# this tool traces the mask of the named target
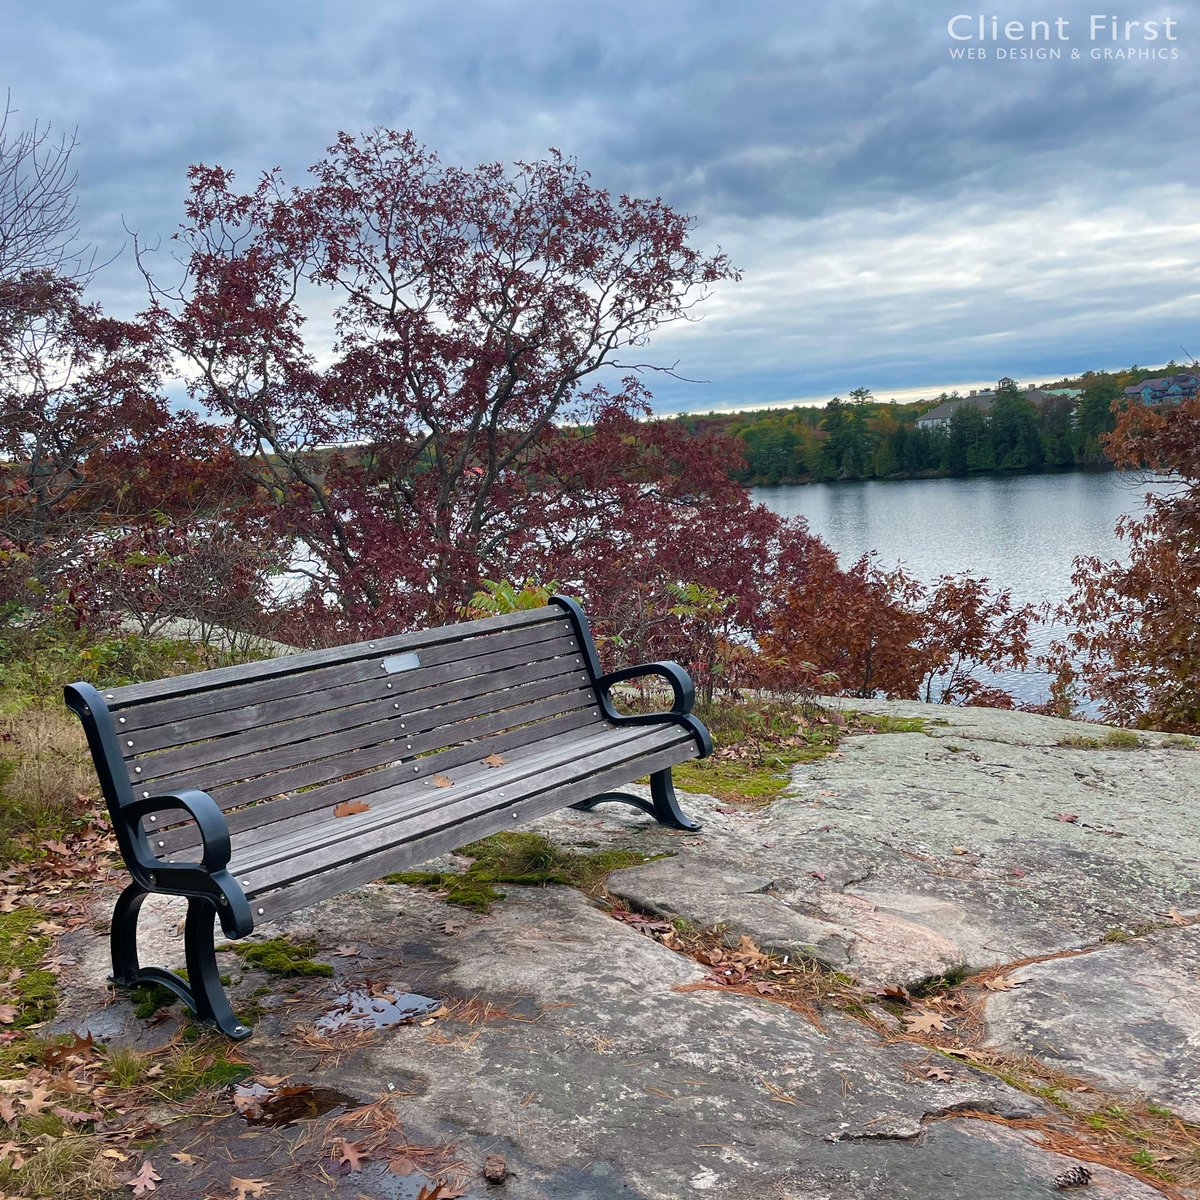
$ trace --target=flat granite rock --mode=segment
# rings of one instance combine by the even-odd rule
[[[851,971],[865,983],[912,985],[930,977],[1074,949],[1163,920],[1163,913],[1200,910],[1200,754],[1146,734],[1143,749],[1075,749],[1058,742],[1083,735],[1103,738],[1103,728],[1020,713],[864,700],[861,709],[925,717],[926,732],[848,737],[840,753],[793,769],[791,787],[782,798],[760,810],[738,814],[706,797],[687,797],[684,805],[706,824],[702,834],[669,842],[680,858],[613,873],[609,891],[634,905],[711,926],[722,924],[785,950],[800,945],[826,964]],[[589,833],[613,844],[633,845],[627,833],[641,824],[612,806]],[[546,822],[559,836],[581,838],[586,826],[573,814]]]
[[[1139,1094],[1200,1124],[1200,926],[1167,928],[1126,943],[1107,945],[1085,954],[1033,964],[1015,971],[1011,977],[1023,986],[994,995],[987,1008],[987,1039],[999,1047],[1035,1056],[1116,1092]]]
[[[1035,1133],[1003,1123],[1042,1115],[1042,1102],[958,1062],[947,1084],[926,1078],[933,1052],[907,1042],[888,1043],[847,1017],[832,1016],[823,1031],[780,1003],[707,988],[702,969],[567,888],[512,888],[487,916],[469,915],[420,890],[378,884],[291,916],[282,932],[316,939],[338,977],[308,981],[295,996],[275,996],[244,1049],[262,1074],[316,1082],[367,1102],[390,1097],[413,1144],[453,1143],[472,1174],[489,1154],[503,1154],[513,1177],[499,1189],[477,1181],[466,1194],[527,1200],[666,1200],[705,1195],[801,1200],[1020,1200],[1053,1195],[1053,1178],[1073,1162],[1040,1146]],[[859,708],[926,717],[926,732],[847,737],[841,754],[795,769],[788,794],[767,808],[742,813],[705,796],[682,799],[706,824],[699,835],[666,830],[624,805],[554,815],[536,826],[564,845],[622,847],[665,858],[611,874],[609,892],[643,909],[750,935],[763,946],[811,954],[869,984],[910,983],[959,969],[1045,958],[1013,970],[1024,986],[990,998],[987,1034],[996,1045],[1037,1056],[1119,1093],[1140,1092],[1186,1115],[1200,1116],[1200,928],[1183,925],[1198,908],[1200,755],[1149,736],[1138,750],[1066,748],[1060,740],[1104,731],[1022,714],[863,702]],[[188,1169],[156,1150],[161,1200],[229,1193],[229,1180],[289,1172],[274,1190],[292,1200],[415,1197],[419,1183],[374,1163],[343,1177],[319,1171],[319,1145],[246,1130],[231,1113],[226,1124],[193,1129],[180,1149],[220,1143]],[[61,939],[64,1001],[56,1025],[149,1049],[178,1034],[178,1021],[143,1022],[108,988],[105,939],[84,926]],[[385,1032],[334,1057],[313,1051],[314,1022],[342,992],[367,978],[448,1002],[450,1016]],[[181,962],[174,907],[148,905],[142,961],[171,966]],[[1161,1194],[1136,1178],[1095,1166],[1086,1196],[1144,1200]],[[228,955],[236,1008],[263,979]],[[453,1001],[484,1001],[480,1020],[455,1018]]]

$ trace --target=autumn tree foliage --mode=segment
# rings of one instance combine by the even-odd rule
[[[1106,437],[1106,448],[1119,468],[1153,470],[1175,484],[1166,495],[1147,495],[1145,515],[1122,517],[1116,531],[1128,546],[1128,561],[1084,557],[1076,560],[1073,593],[1058,615],[1070,632],[1053,646],[1049,664],[1057,671],[1056,698],[1065,711],[1082,695],[1098,703],[1104,716],[1117,723],[1200,733],[1200,399],[1193,398],[1178,405],[1149,408],[1135,402],[1120,407],[1115,430]]]
[[[140,624],[152,605],[164,620],[222,607],[237,575],[230,569],[202,585],[182,554],[163,547],[164,532],[174,527],[202,558],[230,541],[244,521],[229,516],[229,485],[239,474],[222,430],[170,410],[160,388],[163,364],[151,331],[139,322],[113,319],[85,300],[81,282],[47,271],[28,271],[0,282],[0,611],[9,620],[61,616],[77,627],[106,628],[128,617]],[[170,604],[136,581],[157,558],[177,580],[192,579],[195,585],[173,587]]]
[[[609,469],[623,455],[629,420],[647,413],[646,394],[637,376],[643,344],[654,330],[686,317],[709,286],[734,274],[723,255],[704,255],[689,244],[689,222],[660,201],[609,195],[557,152],[537,162],[465,170],[443,164],[409,134],[380,130],[360,138],[342,134],[302,187],[288,188],[274,172],[243,193],[221,167],[194,167],[186,223],[177,236],[185,251],[188,276],[176,291],[155,283],[151,321],[162,346],[190,363],[192,395],[231,425],[238,451],[273,499],[277,521],[302,547],[297,566],[312,580],[306,601],[310,637],[410,626],[452,616],[484,578],[554,573],[569,542],[582,569],[599,537],[617,552],[658,536],[653,530],[599,532],[620,496],[662,485],[662,465],[644,456],[629,482],[614,480]],[[703,507],[701,481],[687,500],[659,498],[656,511]]]
[[[965,574],[944,576],[927,586],[899,568],[884,569],[871,554],[842,570],[831,550],[819,541],[794,557],[793,582],[769,608],[760,664],[765,679],[779,686],[803,687],[821,679],[826,690],[862,697],[885,696],[934,702],[1012,707],[1015,701],[995,681],[995,672],[1025,669],[1030,649],[1030,628],[1039,619],[1032,606],[1015,606],[1009,590],[991,590],[987,581]]]

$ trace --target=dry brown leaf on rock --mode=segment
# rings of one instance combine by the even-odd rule
[[[133,1197],[141,1197],[156,1190],[157,1183],[161,1181],[161,1177],[154,1169],[150,1161],[146,1159],[139,1170],[133,1177],[126,1181],[126,1186],[131,1188]]]
[[[364,1146],[360,1143],[347,1141],[343,1139],[335,1153],[339,1168],[347,1172],[352,1172],[360,1170],[363,1159],[368,1157]]]
[[[270,1184],[262,1180],[231,1177],[230,1186],[233,1192],[233,1200],[253,1200],[264,1195]]]
[[[954,1081],[954,1076],[951,1072],[944,1068],[936,1066],[932,1066],[925,1069],[925,1077],[932,1081],[945,1083]]]
[[[360,800],[350,800],[339,804],[334,807],[334,813],[335,817],[345,817],[368,811],[370,807],[370,805]]]
[[[951,1028],[947,1021],[937,1013],[930,1011],[925,1011],[906,1018],[908,1032],[921,1034],[945,1031]]]
[[[986,990],[994,992],[1011,990],[1024,985],[1024,981],[1019,981],[1014,979],[1010,976],[1002,976],[985,980],[983,985]]]

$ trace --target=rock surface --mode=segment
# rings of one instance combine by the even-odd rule
[[[390,1095],[412,1143],[453,1142],[477,1179],[466,1195],[575,1200],[741,1195],[790,1200],[1015,1200],[1053,1195],[1052,1179],[1074,1161],[1044,1149],[1033,1131],[1002,1124],[1050,1113],[1041,1101],[961,1062],[952,1065],[950,1082],[930,1082],[925,1068],[949,1061],[920,1046],[881,1038],[848,1017],[831,1017],[823,1031],[778,1002],[698,988],[704,969],[617,920],[570,888],[516,889],[487,916],[466,915],[415,889],[376,885],[292,917],[287,931],[355,952],[328,958],[340,974],[270,1006],[247,1049],[264,1074],[311,1080],[370,1102]],[[541,827],[560,843],[630,847],[672,856],[612,874],[609,892],[642,909],[747,934],[764,946],[810,954],[873,985],[912,983],[949,972],[1007,963],[1023,986],[990,997],[987,1035],[998,1047],[1033,1054],[1116,1093],[1142,1093],[1193,1118],[1200,1114],[1200,928],[1186,925],[1198,907],[1200,755],[1149,737],[1145,749],[1073,749],[1057,743],[1094,729],[1021,714],[862,702],[856,708],[926,717],[926,732],[848,737],[840,754],[795,769],[788,794],[764,810],[741,812],[706,797],[682,797],[706,826],[698,836],[662,830],[623,805],[554,816]],[[447,1001],[452,1013],[428,1026],[398,1027],[338,1056],[314,1053],[308,1034],[335,994],[366,977]],[[128,1001],[109,996],[104,940],[85,930],[73,935],[63,1026],[151,1046],[175,1028],[134,1020]],[[220,1150],[188,1175],[168,1165],[156,1196],[226,1195],[229,1176],[256,1177],[299,1150],[280,1133],[217,1127]],[[333,1179],[300,1169],[276,1190],[291,1197],[416,1197],[419,1182],[366,1162],[361,1171]],[[1142,1200],[1162,1193],[1128,1174],[1095,1166],[1087,1196]],[[178,964],[171,914],[148,923],[142,961]],[[487,1185],[477,1171],[488,1154],[504,1156],[509,1182]],[[463,1018],[453,1002],[473,998],[493,1007],[479,1020]],[[247,996],[261,976],[235,977],[234,996]]]

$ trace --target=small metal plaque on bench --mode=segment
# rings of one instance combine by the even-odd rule
[[[382,661],[382,666],[385,672],[392,674],[414,669],[420,666],[419,656],[415,653],[410,652],[386,657]]]

